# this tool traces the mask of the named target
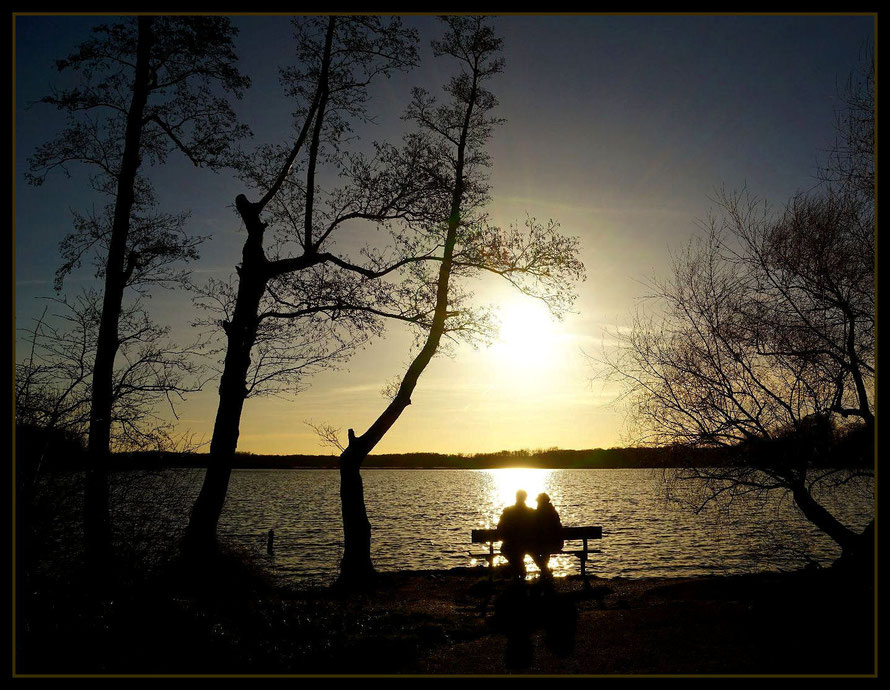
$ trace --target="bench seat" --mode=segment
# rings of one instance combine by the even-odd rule
[[[595,554],[602,553],[602,550],[598,549],[588,549],[586,552],[582,550],[562,550],[551,552],[551,555],[571,555],[579,558],[585,554]],[[485,558],[487,559],[492,557],[501,555],[499,551],[492,554],[488,552],[482,552],[476,553],[467,551],[468,555],[477,558]]]
[[[601,550],[588,548],[588,539],[602,539],[602,526],[577,526],[567,527],[563,526],[561,534],[563,541],[582,541],[583,548],[579,550],[568,550],[564,549],[550,553],[551,555],[562,554],[570,555],[579,558],[582,576],[586,578],[586,563],[589,559],[589,554],[601,553]],[[486,543],[490,546],[488,553],[477,553],[467,552],[471,556],[477,558],[484,558],[492,566],[495,557],[501,554],[494,549],[495,542],[503,541],[497,529],[476,529],[471,532],[471,543]],[[491,566],[488,574],[491,576]]]

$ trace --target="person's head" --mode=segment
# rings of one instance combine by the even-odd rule
[[[524,489],[519,489],[516,493],[516,504],[519,505],[525,504],[527,497],[527,493]]]
[[[540,493],[537,497],[536,501],[539,507],[546,505],[550,503],[550,498],[548,494],[544,493]]]

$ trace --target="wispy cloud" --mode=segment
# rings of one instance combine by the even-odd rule
[[[526,206],[540,207],[553,206],[563,211],[572,211],[590,214],[634,216],[645,215],[656,215],[677,217],[687,219],[695,217],[697,211],[693,211],[687,208],[672,208],[660,205],[624,204],[595,205],[566,203],[565,201],[554,201],[549,199],[520,196],[502,195],[497,198],[500,206],[508,203]]]

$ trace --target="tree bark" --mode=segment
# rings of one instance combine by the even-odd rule
[[[371,557],[371,529],[364,500],[363,485],[360,469],[362,457],[340,459],[340,488],[341,508],[344,531],[344,554],[340,565],[341,569],[340,584],[354,588],[369,584],[374,581],[375,571]]]
[[[815,500],[803,482],[795,482],[792,486],[792,494],[796,504],[807,519],[833,539],[845,552],[857,545],[859,535],[842,524],[821,505]]]
[[[447,306],[448,286],[458,223],[457,216],[453,215],[449,224],[443,259],[440,269],[436,308],[431,329],[424,346],[410,365],[395,397],[385,410],[361,437],[355,437],[350,428],[349,444],[340,457],[341,497],[341,508],[344,524],[344,556],[340,565],[339,583],[351,586],[366,580],[375,573],[370,555],[371,531],[367,516],[360,470],[364,460],[398,419],[407,406],[411,404],[411,396],[422,373],[435,353],[444,330]]]
[[[874,417],[870,407],[867,391],[862,373],[862,364],[856,348],[856,321],[853,315],[849,313],[850,323],[846,346],[850,365],[850,371],[853,377],[857,393],[857,397],[859,404],[859,411],[863,420],[864,420],[869,434],[873,436],[874,430]]]
[[[251,352],[257,332],[259,306],[268,281],[267,261],[262,246],[264,225],[260,220],[257,206],[249,203],[244,195],[236,197],[236,206],[246,225],[248,237],[243,248],[237,297],[232,321],[223,323],[228,342],[219,389],[219,403],[211,442],[208,467],[201,490],[192,511],[186,534],[186,548],[191,554],[213,552],[217,548],[216,529],[224,504],[240,432],[240,420],[247,391],[246,384]]]
[[[236,207],[245,224],[248,236],[242,251],[242,261],[239,271],[239,285],[232,322],[223,324],[228,341],[219,390],[220,399],[214,426],[207,469],[201,490],[192,510],[184,541],[185,553],[191,556],[200,556],[217,551],[217,526],[224,506],[240,431],[240,421],[247,392],[247,376],[251,361],[250,354],[256,338],[260,303],[269,280],[283,273],[300,270],[321,262],[323,258],[313,250],[309,236],[302,257],[269,262],[263,248],[263,238],[266,225],[259,217],[267,203],[277,194],[308,134],[310,125],[323,117],[318,105],[327,89],[326,77],[322,77],[298,137],[276,180],[259,202],[253,204],[242,194],[235,198]],[[332,15],[329,19],[323,58],[323,75],[327,74],[331,56],[335,19]]]
[[[103,303],[92,382],[92,395],[89,425],[88,458],[84,500],[84,536],[87,561],[100,569],[110,557],[111,530],[109,512],[108,466],[112,417],[114,360],[119,347],[119,321],[126,278],[124,265],[131,210],[135,200],[134,187],[139,166],[143,116],[149,93],[149,60],[152,43],[151,17],[138,17],[138,37],[133,94],[127,116],[124,149],[117,181],[116,197],[106,270]]]

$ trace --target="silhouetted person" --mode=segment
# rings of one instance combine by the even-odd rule
[[[526,571],[524,561],[525,553],[533,554],[533,547],[534,521],[535,511],[526,505],[527,492],[521,489],[516,492],[516,503],[504,509],[497,526],[498,531],[502,539],[501,553],[506,557],[510,566],[518,576],[524,577]]]
[[[563,547],[562,526],[559,516],[549,497],[546,493],[540,493],[537,498],[537,510],[533,511],[532,557],[540,569],[542,578],[551,576],[548,564],[550,554],[560,551]]]

